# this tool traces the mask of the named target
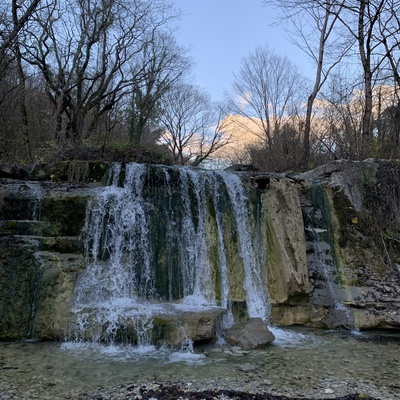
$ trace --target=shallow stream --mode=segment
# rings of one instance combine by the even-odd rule
[[[290,396],[312,396],[322,398],[331,398],[352,393],[360,393],[386,400],[400,399],[400,334],[378,332],[360,333],[337,332],[297,328],[272,329],[277,339],[266,349],[247,352],[221,344],[196,347],[193,352],[188,351],[172,352],[166,349],[119,347],[102,347],[98,345],[46,342],[0,342],[0,399],[38,399],[85,398],[83,394],[111,393],[111,389],[124,384],[163,383],[173,383],[199,390],[213,388],[243,390]]]

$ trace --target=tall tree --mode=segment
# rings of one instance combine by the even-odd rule
[[[0,43],[0,67],[2,67],[0,73],[12,57],[9,57],[9,50],[13,51],[14,44],[17,40],[18,35],[25,25],[35,12],[40,4],[41,0],[33,0],[29,2],[15,0],[11,0],[11,13],[12,17],[10,19],[12,22],[7,27],[5,15],[2,19],[2,31],[0,35],[1,42]],[[17,15],[17,10],[20,10],[20,15]],[[7,10],[3,10],[4,16]]]
[[[175,40],[171,35],[164,33],[155,34],[153,40],[149,40],[143,48],[141,52],[132,60],[133,65],[132,68],[133,75],[132,82],[131,105],[129,108],[130,130],[130,143],[134,146],[138,146],[150,122],[155,122],[157,118],[158,104],[162,97],[190,70],[191,62],[186,55],[186,50],[176,44]]]
[[[22,131],[24,138],[28,159],[31,161],[33,158],[30,139],[29,131],[29,127],[28,114],[26,102],[26,79],[24,70],[20,44],[19,40],[15,39],[13,49],[14,53],[17,72],[20,96],[20,101],[19,101],[22,123]],[[13,32],[17,32],[22,29],[21,22],[21,18],[26,17],[28,10],[20,18],[18,11],[20,7],[15,0],[12,1],[12,6]],[[30,9],[36,4],[31,2]]]
[[[223,119],[223,109],[216,107],[212,104],[208,95],[199,87],[188,84],[175,85],[161,100],[160,120],[163,130],[161,141],[166,144],[176,162],[183,165],[189,163],[192,165],[198,165],[202,162],[211,157],[216,151],[229,142],[229,135],[226,135]]]
[[[377,37],[378,22],[387,0],[347,0],[343,6],[346,12],[342,12],[337,16],[356,42],[358,50],[358,55],[362,69],[363,82],[364,88],[364,109],[362,125],[362,145],[360,157],[364,158],[370,155],[370,151],[372,138],[372,125],[371,121],[373,106],[373,89],[376,72],[378,71],[383,60],[378,51],[382,44],[382,39]]]
[[[275,161],[284,156],[276,151],[281,141],[279,136],[284,132],[283,128],[289,116],[299,112],[305,85],[304,80],[297,72],[297,67],[285,57],[276,54],[267,46],[258,48],[242,60],[241,67],[233,84],[233,93],[232,100],[235,104],[234,111],[252,122],[252,124],[243,124],[243,128],[249,127],[253,129],[254,125],[258,128],[256,133],[265,143],[265,147],[271,160],[271,168]]]
[[[280,19],[286,23],[290,21],[291,23],[287,29],[293,42],[315,63],[315,73],[312,88],[307,100],[307,106],[304,124],[303,141],[303,167],[307,167],[310,156],[310,143],[311,125],[313,110],[313,106],[318,94],[325,83],[331,71],[342,59],[350,48],[349,44],[342,40],[342,35],[338,34],[338,16],[341,12],[345,1],[329,0],[325,1],[322,7],[319,1],[301,0],[274,0],[273,3],[280,8],[283,14]]]
[[[69,2],[62,0],[44,0],[47,7],[35,13],[36,28],[29,31],[25,39],[25,58],[40,70],[45,80],[47,93],[53,105],[56,120],[55,139],[60,142],[64,139],[76,141],[91,135],[100,117],[114,107],[131,90],[132,80],[130,60],[154,39],[155,33],[165,25],[172,17],[170,4],[160,0],[73,0]]]
[[[392,122],[393,129],[391,135],[390,158],[397,158],[399,154],[400,140],[400,60],[400,3],[395,0],[386,0],[384,9],[380,14],[378,21],[379,29],[378,31],[383,45],[383,54],[386,60],[386,67],[384,72],[385,76],[391,75],[394,88],[395,102],[387,108],[385,113]]]

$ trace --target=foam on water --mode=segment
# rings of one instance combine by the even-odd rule
[[[215,301],[209,301],[208,299],[201,295],[188,295],[190,296],[186,296],[177,303],[171,305],[177,309],[189,311],[195,309],[195,310],[215,308],[217,305]]]
[[[175,352],[171,353],[168,359],[169,363],[177,363],[182,362],[191,365],[199,365],[204,363],[205,361],[206,356],[203,354],[198,354],[189,352],[185,352],[179,351],[180,352]]]
[[[273,345],[285,348],[286,347],[312,346],[317,344],[318,340],[314,335],[310,334],[305,334],[293,331],[294,330],[287,330],[279,328],[274,326],[271,326],[267,328],[274,334],[275,338]]]

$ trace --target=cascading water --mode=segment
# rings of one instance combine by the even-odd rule
[[[267,292],[263,288],[267,286],[263,280],[263,265],[265,265],[265,259],[257,257],[254,247],[254,242],[248,214],[242,210],[248,210],[248,201],[242,183],[237,175],[220,173],[220,175],[223,179],[229,192],[230,197],[234,203],[233,212],[234,212],[241,246],[241,256],[243,260],[245,271],[245,284],[247,306],[249,317],[259,317],[265,319],[270,317],[270,308],[267,297]],[[261,250],[260,255],[264,254]]]
[[[304,213],[305,224],[308,252],[308,268],[314,281],[315,288],[313,292],[314,303],[328,308],[329,312],[325,320],[326,325],[331,328],[342,326],[351,329],[355,327],[354,319],[347,308],[343,303],[343,295],[340,283],[340,279],[336,263],[335,247],[333,241],[333,231],[332,222],[328,201],[324,190],[321,185],[315,184],[311,190],[311,197],[313,206]]]
[[[226,310],[224,323],[228,325],[234,322],[232,305],[239,296],[237,292],[243,292],[249,317],[260,317],[267,321],[270,313],[265,275],[266,267],[264,258],[255,252],[253,228],[263,223],[261,218],[256,221],[251,219],[251,206],[240,178],[236,174],[191,169],[183,167],[170,167],[135,164],[126,164],[125,169],[116,164],[111,171],[108,186],[99,189],[88,205],[85,225],[82,235],[85,244],[86,268],[76,284],[74,310],[77,315],[76,338],[80,340],[88,338],[98,342],[133,341],[143,346],[151,344],[152,316],[159,314],[177,313],[181,310],[197,310],[209,307],[220,307]],[[243,274],[242,286],[237,289],[233,276]]]
[[[31,194],[31,207],[32,213],[31,220],[36,221],[40,220],[40,208],[42,199],[44,195],[44,191],[40,184],[35,183],[27,181],[26,184],[28,187]]]

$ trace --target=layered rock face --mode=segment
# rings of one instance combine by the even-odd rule
[[[253,259],[262,266],[252,283],[263,285],[268,304],[261,309],[271,324],[284,325],[300,324],[323,327],[400,328],[400,306],[399,301],[400,275],[398,263],[400,236],[395,220],[400,191],[397,187],[400,177],[397,163],[380,161],[351,162],[339,161],[295,178],[272,174],[242,173],[249,208],[247,224],[251,227]],[[101,328],[91,323],[100,316],[92,314],[89,306],[79,314],[76,309],[77,290],[95,256],[84,248],[88,207],[104,184],[101,179],[108,166],[91,164],[61,164],[60,172],[53,166],[22,174],[9,170],[2,173],[0,191],[0,339],[17,339],[31,337],[42,339],[92,339],[107,342],[112,323],[103,324]],[[150,322],[143,318],[141,324],[151,324],[150,342],[178,346],[187,338],[196,341],[213,341],[221,330],[221,324],[245,322],[256,311],[249,311],[249,302],[258,301],[247,294],[244,261],[246,249],[240,245],[243,240],[236,224],[240,219],[224,200],[219,220],[216,202],[206,193],[207,207],[202,220],[194,209],[197,200],[190,200],[185,214],[193,213],[195,230],[204,223],[203,229],[211,287],[204,292],[216,303],[210,311],[192,312],[155,313]],[[168,267],[178,256],[156,245],[157,267],[152,278],[155,286],[142,294],[146,297],[157,295],[160,302],[170,301],[175,302],[187,294],[182,287],[182,273]],[[168,236],[173,242],[172,227],[165,225],[166,217],[157,217],[164,207],[166,214],[176,212],[165,196],[171,191],[173,202],[180,202],[177,188],[165,185],[179,172],[157,172],[152,183],[162,197],[155,204],[145,200],[146,212],[160,222],[150,233],[153,241]],[[141,339],[136,321],[125,318],[112,338],[139,343]],[[175,231],[182,229],[186,219],[177,215]],[[83,322],[89,326],[84,336],[76,331]],[[226,271],[220,269],[222,255],[226,260]],[[196,193],[193,179],[188,187],[189,192]],[[98,264],[108,261],[105,253]],[[138,252],[128,257],[143,257]],[[146,280],[142,280],[141,288],[146,286]],[[107,230],[107,223],[100,229]]]
[[[326,206],[330,214],[324,226],[328,234],[325,234],[326,253],[332,258],[333,262],[323,263],[333,266],[331,284],[327,291],[325,282],[321,282],[309,262],[310,280],[314,287],[313,294],[319,294],[319,301],[314,295],[313,320],[318,325],[331,327],[347,325],[363,329],[398,329],[400,325],[400,271],[399,264],[400,248],[399,244],[400,232],[400,193],[399,189],[400,177],[400,165],[398,161],[372,160],[358,161],[342,160],[336,161],[303,174],[298,177],[305,180],[306,187],[318,183],[323,190]],[[331,309],[336,312],[327,311],[327,306],[323,306],[325,293],[330,293],[336,298]],[[312,200],[308,197],[305,207],[312,206]]]

